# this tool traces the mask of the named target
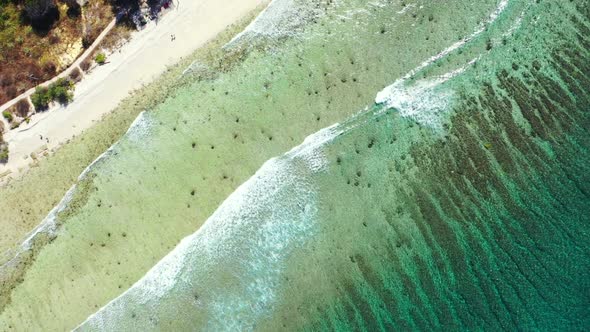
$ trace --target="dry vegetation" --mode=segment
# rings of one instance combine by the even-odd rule
[[[73,63],[96,39],[117,13],[122,14],[117,16],[118,24],[101,43],[99,49],[111,51],[119,47],[129,39],[131,31],[136,28],[129,15],[139,11],[140,3],[145,3],[152,9],[161,7],[162,0],[150,0],[146,1],[130,0],[0,0],[0,106],[28,90],[50,79]],[[2,113],[0,119],[0,163],[6,162],[8,155],[8,145],[3,141],[2,132],[18,127],[21,123],[29,121],[32,113],[45,110],[53,100],[65,104],[71,101],[73,85],[82,79],[83,73],[91,69],[94,62],[101,64],[105,62],[105,56],[95,52],[80,64],[80,69],[74,69],[67,78],[59,82],[67,82],[67,86],[55,83],[47,88],[38,88],[31,98],[22,100]],[[78,3],[85,3],[82,7]]]
[[[91,44],[114,17],[113,10],[115,3],[108,0],[89,0],[83,7],[79,6],[76,0],[0,0],[0,105],[16,97],[22,93],[53,77],[72,63]],[[33,109],[28,99],[23,99],[2,113],[7,125],[0,120],[0,164],[8,160],[8,146],[3,139],[4,131],[17,127],[24,121],[28,121]],[[119,26],[115,34],[109,37],[107,44],[115,47],[119,39],[126,39],[129,33],[127,26]],[[69,82],[77,82],[83,77],[79,69],[70,73]],[[70,95],[67,90],[66,93],[57,95],[53,99],[70,101]]]
[[[102,49],[110,51],[114,51],[115,49],[119,48],[130,39],[132,29],[128,26],[124,25],[117,25],[108,33],[99,45],[98,49]]]
[[[100,33],[113,18],[113,14],[111,4],[105,0],[96,0],[88,2],[85,6],[76,9],[77,3],[71,0],[46,0],[54,5],[53,11],[43,19],[42,24],[37,24],[27,15],[26,4],[30,1],[6,0],[0,0],[0,105],[38,84],[51,78],[71,64]]]

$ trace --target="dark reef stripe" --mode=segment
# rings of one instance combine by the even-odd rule
[[[375,132],[389,121],[404,121],[400,118],[388,116],[366,132],[379,154],[388,158],[388,173],[374,174],[359,166],[365,181],[389,187],[371,197],[370,202],[379,202],[382,220],[372,220],[368,225],[382,224],[386,232],[379,238],[366,238],[377,248],[370,255],[361,253],[350,256],[359,271],[340,277],[345,280],[341,297],[320,310],[323,318],[334,312],[330,307],[346,306],[347,315],[329,318],[340,322],[338,330],[457,330],[461,329],[476,330],[584,330],[590,326],[590,247],[590,150],[590,7],[582,1],[567,3],[538,3],[539,9],[557,6],[562,13],[551,30],[524,40],[546,45],[547,54],[538,54],[534,61],[512,60],[509,69],[498,68],[493,79],[463,83],[445,139],[432,139],[423,144],[410,144],[408,155],[400,159],[395,150],[404,133],[394,133],[396,138],[384,142]]]

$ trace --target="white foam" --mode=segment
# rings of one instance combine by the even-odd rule
[[[320,147],[329,142],[339,135],[343,133],[343,130],[338,123],[336,123],[313,134],[307,137],[302,144],[291,149],[286,155],[290,158],[301,157],[307,164],[307,165],[312,171],[317,172],[321,170],[326,166],[327,162],[325,158],[321,153]]]
[[[277,300],[275,290],[286,267],[285,260],[297,248],[303,245],[315,233],[315,221],[318,210],[316,189],[311,180],[314,174],[324,171],[327,161],[321,150],[324,145],[342,133],[337,124],[307,137],[304,142],[281,157],[270,159],[248,180],[226,199],[198,231],[185,239],[131,288],[90,317],[82,324],[80,328],[114,329],[123,327],[130,310],[140,310],[145,307],[157,312],[162,298],[180,297],[183,290],[198,284],[208,290],[207,319],[207,330],[249,330],[262,316],[271,312]],[[219,264],[229,267],[236,279],[228,284],[222,284],[224,270]]]
[[[313,6],[306,5],[300,1],[292,0],[272,0],[269,4],[247,27],[228,42],[223,48],[226,49],[235,47],[241,45],[252,45],[253,40],[267,39],[274,39],[296,35],[301,31],[301,27],[312,18],[321,15],[321,11]]]
[[[530,3],[527,3],[527,5],[521,12],[515,21],[508,30],[501,36],[503,37],[507,37],[513,35],[522,25],[523,20],[525,15],[527,11],[530,7]]]
[[[279,37],[288,35],[292,33],[292,28],[298,25],[298,17],[294,0],[272,0],[269,4],[248,26],[225,45],[224,48],[231,47],[235,45],[243,40],[261,36],[270,37]]]
[[[56,222],[57,216],[60,213],[65,209],[71,200],[75,191],[76,186],[74,185],[68,190],[60,202],[50,212],[47,216],[27,237],[23,242],[21,246],[21,251],[30,250],[35,238],[38,234],[43,233],[48,234],[50,237],[55,235],[57,228]]]
[[[198,60],[194,60],[190,65],[186,67],[183,71],[183,72],[176,78],[179,79],[190,73],[195,73],[209,75],[213,72],[211,68],[205,64],[204,64]]]
[[[455,97],[455,92],[451,89],[447,87],[442,88],[442,84],[454,77],[462,73],[480,58],[475,58],[462,67],[453,71],[432,79],[426,80],[420,80],[409,85],[405,79],[399,80],[377,94],[375,102],[379,104],[383,104],[387,109],[394,108],[403,116],[412,118],[423,125],[435,129],[440,129],[441,124],[440,119],[440,114],[447,111],[452,102]]]
[[[388,108],[395,108],[402,116],[411,117],[423,125],[435,128],[439,128],[441,124],[439,115],[449,109],[450,104],[454,97],[454,91],[449,88],[441,89],[441,84],[446,82],[451,78],[456,76],[464,72],[466,68],[474,64],[479,58],[475,58],[462,67],[440,76],[429,79],[419,80],[415,82],[409,82],[417,73],[424,69],[473,40],[486,30],[488,26],[496,21],[508,6],[510,0],[502,0],[490,15],[486,22],[483,23],[470,35],[453,44],[444,50],[428,59],[409,72],[403,77],[381,91],[376,95],[375,103],[384,105]]]
[[[142,111],[136,118],[132,123],[126,132],[124,136],[128,140],[135,143],[144,143],[145,139],[148,135],[152,127],[152,123],[147,115],[145,111]]]
[[[409,4],[405,6],[399,11],[396,13],[401,15],[406,13],[406,12],[412,8],[416,7],[416,4],[414,3],[410,4]]]
[[[142,111],[134,120],[126,132],[123,137],[133,142],[137,143],[144,143],[143,139],[146,137],[152,124],[148,120],[145,114],[145,111]],[[88,167],[85,168],[78,178],[78,182],[79,181],[83,180],[88,174],[91,170],[94,170],[95,166],[109,156],[112,155],[118,145],[122,141],[118,141],[111,146],[91,163]],[[139,145],[143,147],[143,144]]]

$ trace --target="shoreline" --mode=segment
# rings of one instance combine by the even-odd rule
[[[193,62],[217,52],[235,35],[237,29],[242,29],[261,10],[266,6],[267,1],[252,1],[251,7],[230,24],[205,39],[203,43],[177,62],[169,66],[152,81],[126,94],[114,108],[104,113],[87,128],[80,130],[80,134],[62,144],[46,157],[39,160],[38,164],[21,172],[14,180],[0,184],[0,224],[4,230],[0,237],[0,263],[4,263],[14,255],[14,250],[37,228],[39,224],[58,203],[77,180],[83,170],[120,139],[132,123],[142,111],[151,109],[168,97],[176,85],[183,84],[182,74]],[[68,111],[63,109],[56,112],[64,113]]]
[[[109,147],[118,142],[138,118],[145,109],[151,109],[170,96],[175,88],[188,82],[182,76],[193,63],[219,53],[236,32],[242,30],[269,3],[265,1],[252,2],[252,8],[207,40],[188,55],[168,68],[151,82],[141,87],[122,100],[113,111],[106,113],[96,125],[90,127],[72,140],[40,163],[39,167],[32,168],[27,175],[0,188],[0,201],[4,207],[12,210],[0,212],[0,222],[6,232],[0,235],[0,283],[3,287],[0,291],[0,316],[4,314],[4,306],[9,303],[14,288],[21,283],[30,266],[36,261],[38,254],[55,239],[55,232],[61,227],[50,220],[52,215],[60,213],[62,205],[80,184],[83,188],[85,183],[81,180],[86,172],[105,154]],[[40,209],[29,214],[28,208]],[[39,224],[42,219],[47,222]],[[19,216],[18,220],[12,217]]]
[[[231,192],[255,173],[265,161],[290,149],[316,130],[350,117],[374,100],[375,93],[412,68],[374,66],[372,60],[382,55],[392,63],[399,57],[393,50],[403,52],[404,47],[379,48],[365,63],[362,57],[368,53],[357,47],[358,26],[351,24],[343,26],[320,14],[332,8],[329,3],[309,13],[310,22],[318,13],[317,24],[303,25],[302,34],[285,39],[274,31],[271,37],[284,40],[276,52],[268,51],[264,44],[257,48],[210,54],[185,85],[166,93],[156,90],[155,96],[168,97],[151,112],[145,113],[154,125],[148,136],[137,135],[121,140],[108,162],[98,164],[88,175],[93,177],[79,183],[79,191],[58,218],[62,226],[57,237],[28,262],[26,274],[9,294],[11,302],[0,316],[0,320],[31,330],[41,322],[55,322],[57,330],[56,313],[67,313],[72,323],[78,323],[129,287],[184,237],[199,227]],[[380,21],[360,34],[369,44],[384,37],[371,32],[383,29]],[[276,11],[274,16],[260,22],[279,27],[293,17]],[[347,37],[340,43],[332,43],[339,37],[325,38],[336,27]],[[86,135],[86,142],[77,141],[79,146],[92,146],[97,135]],[[429,58],[433,47],[424,48],[424,54],[413,58]],[[356,147],[370,150],[372,144],[364,140]],[[385,22],[391,22],[389,12],[381,15]],[[126,104],[133,108],[133,100],[143,100],[134,96]],[[301,18],[299,10],[291,10],[293,16]],[[28,318],[31,312],[37,313],[35,321]],[[135,106],[135,111],[153,108]],[[304,48],[300,41],[304,39],[309,42]],[[144,98],[152,95],[143,90]],[[408,26],[414,21],[408,16]],[[172,78],[173,72],[164,75]]]
[[[181,11],[178,6],[168,12],[157,22],[150,22],[143,30],[133,33],[130,41],[109,56],[107,64],[96,67],[77,84],[74,93],[74,101],[65,107],[57,106],[46,112],[35,114],[29,124],[24,124],[19,128],[5,133],[4,137],[9,146],[10,153],[8,162],[0,166],[0,186],[4,186],[12,180],[22,178],[30,168],[37,164],[37,155],[48,156],[99,121],[119,105],[122,100],[135,91],[152,82],[172,65],[178,62],[255,8],[265,2],[264,0],[252,0],[244,1],[228,0],[222,3],[206,0],[197,2],[184,3]],[[194,22],[199,22],[195,28]],[[228,12],[227,7],[233,9]],[[175,36],[173,41],[171,35]]]

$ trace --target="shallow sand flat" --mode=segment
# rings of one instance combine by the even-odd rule
[[[144,121],[114,149],[112,154],[89,173],[70,207],[59,219],[65,223],[57,239],[43,249],[13,293],[10,303],[0,317],[4,323],[31,328],[42,322],[54,322],[57,329],[70,327],[128,287],[184,236],[193,232],[210,214],[220,202],[269,158],[286,151],[314,131],[350,116],[372,102],[377,91],[461,37],[469,34],[496,4],[490,1],[478,16],[471,15],[460,21],[448,14],[442,15],[439,22],[428,23],[428,12],[438,7],[420,9],[416,16],[397,14],[400,6],[392,6],[383,11],[359,11],[359,18],[368,24],[361,27],[328,17],[309,28],[301,38],[289,39],[282,49],[254,49],[248,54],[236,53],[204,60],[202,64],[217,73],[214,79],[203,79],[179,89],[153,112],[147,112]],[[410,29],[426,42],[415,45],[412,40],[401,38]],[[340,30],[338,35],[326,33],[323,23]],[[463,2],[454,2],[447,10],[463,9]],[[368,52],[363,44],[384,45]],[[342,9],[329,7],[335,15],[342,14]],[[36,320],[28,319],[32,311],[36,311]],[[378,15],[374,21],[362,15]],[[224,69],[224,62],[237,63]]]

